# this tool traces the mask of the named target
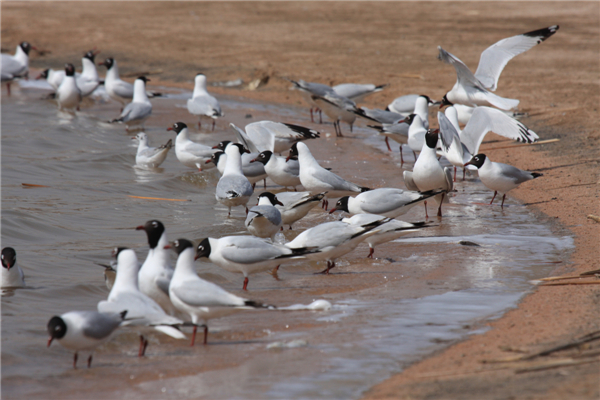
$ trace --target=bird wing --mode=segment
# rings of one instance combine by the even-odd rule
[[[108,313],[86,312],[85,324],[82,328],[84,335],[96,339],[104,339],[114,331],[123,321],[119,314],[113,313]],[[126,309],[120,310],[125,311]]]
[[[482,83],[484,87],[492,91],[496,90],[499,77],[505,66],[512,58],[530,49],[550,37],[560,28],[557,24],[549,27],[529,32],[500,40],[482,52],[477,70],[474,76]]]
[[[144,118],[151,114],[152,110],[151,104],[146,103],[132,102],[127,105],[124,109],[122,113],[120,118],[123,122],[127,122]]]
[[[419,189],[415,183],[414,182],[413,177],[413,173],[410,171],[404,171],[403,174],[403,178],[407,189],[415,191],[419,191]]]
[[[539,138],[537,134],[515,119],[507,115],[502,111],[488,107],[476,107],[469,121],[463,130],[460,135],[460,140],[468,149],[470,154],[474,155],[478,153],[479,147],[487,133],[491,131],[499,135],[515,140],[528,143],[534,142]]]
[[[370,214],[384,214],[416,201],[418,201],[422,196],[416,192],[403,191],[402,189],[376,189],[376,190],[363,193],[358,200],[360,201],[360,206],[362,210]]]
[[[261,152],[267,150],[274,151],[275,135],[268,129],[264,125],[268,122],[272,121],[260,121],[246,125],[245,129],[247,135],[255,145],[258,151]]]
[[[252,264],[277,258],[285,254],[282,248],[270,244],[260,239],[248,236],[238,236],[236,237],[229,237],[224,244],[224,245],[220,247],[222,257],[231,262],[242,264]]]
[[[126,98],[133,98],[133,85],[125,81],[121,80],[118,80],[112,83],[112,91],[113,89],[114,93],[121,97]]]
[[[218,117],[222,115],[221,109],[219,104],[217,100],[213,97],[209,95],[201,95],[188,100],[187,104],[188,110],[191,114],[198,115],[204,115],[212,117]]]
[[[234,130],[237,140],[238,138],[238,143],[245,145],[243,146],[249,149],[251,153],[259,153],[261,152],[250,138],[243,130],[232,123],[230,123],[230,127]]]
[[[444,113],[438,112],[438,121],[440,129],[440,134],[439,136],[441,140],[442,146],[443,151],[447,153],[453,141],[456,140],[459,144],[461,139],[459,135],[454,126],[446,116]]]
[[[193,279],[181,283],[175,286],[171,289],[174,295],[178,297],[183,302],[188,305],[198,307],[214,307],[218,306],[225,307],[245,306],[245,299],[234,295],[226,291],[220,287],[210,282],[200,279]]]
[[[459,85],[466,86],[471,86],[477,88],[483,89],[483,85],[479,81],[462,61],[456,57],[439,46],[438,45],[439,52],[438,59],[448,64],[453,65],[456,71],[457,75],[457,81]]]
[[[237,175],[228,175],[226,176],[222,176],[217,185],[216,190],[216,197],[223,199],[229,199],[244,196],[251,196],[253,192],[252,186],[246,177]]]

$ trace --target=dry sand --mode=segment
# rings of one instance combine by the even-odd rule
[[[263,101],[302,105],[298,94],[288,91],[287,77],[331,84],[354,82],[390,83],[390,88],[367,99],[366,106],[382,108],[394,98],[407,93],[424,93],[439,99],[455,82],[454,70],[436,59],[439,44],[475,69],[481,51],[501,38],[559,23],[560,31],[541,45],[511,61],[502,74],[497,93],[502,96],[521,99],[520,110],[530,114],[522,120],[544,139],[561,138],[559,143],[488,151],[495,160],[542,172],[546,175],[510,193],[539,212],[539,217],[553,221],[555,229],[568,229],[574,234],[576,247],[569,264],[558,267],[552,275],[571,275],[599,268],[599,225],[587,215],[600,215],[598,196],[599,133],[597,128],[599,99],[600,2],[457,3],[387,2],[316,3],[312,2],[261,3],[63,2],[37,3],[2,2],[2,49],[11,51],[23,39],[48,52],[43,55],[32,53],[32,68],[61,67],[67,60],[77,63],[84,50],[97,46],[104,56],[116,57],[123,73],[163,70],[152,82],[190,87],[192,77],[201,70],[213,81],[270,79],[257,90],[214,88],[214,92],[243,96]],[[600,397],[600,370],[597,341],[582,350],[584,357],[571,360],[592,362],[535,371],[527,370],[541,361],[563,360],[574,355],[566,352],[521,363],[481,363],[492,360],[533,353],[600,330],[600,287],[594,277],[591,285],[541,287],[522,301],[518,307],[490,325],[492,329],[448,348],[374,387],[365,397],[416,399],[450,398],[473,399],[596,399]]]

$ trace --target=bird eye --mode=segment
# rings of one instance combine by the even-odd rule
[[[199,245],[198,248],[199,251],[203,251],[204,249],[205,248],[201,245]]]
[[[158,225],[157,222],[153,222],[152,225],[155,227]]]

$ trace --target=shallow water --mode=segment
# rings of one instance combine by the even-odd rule
[[[457,184],[458,191],[436,225],[415,236],[377,247],[375,260],[366,260],[366,244],[340,260],[332,276],[312,275],[325,267],[322,263],[300,263],[281,269],[278,282],[266,273],[250,277],[249,293],[241,293],[242,277],[206,263],[197,263],[200,275],[239,295],[283,306],[325,298],[334,305],[330,311],[245,312],[210,322],[209,345],[190,348],[188,343],[153,334],[146,358],[137,359],[137,334],[123,329],[96,353],[92,368],[71,369],[72,354],[56,344],[47,350],[45,325],[51,316],[74,310],[91,310],[108,295],[99,263],[109,263],[112,246],[133,247],[143,261],[147,247],[145,234],[133,229],[151,218],[163,221],[170,238],[200,239],[244,232],[244,210],[235,208],[230,219],[225,219],[227,210],[213,199],[218,176],[215,168],[199,173],[180,165],[172,151],[159,171],[133,169],[136,146],[122,126],[104,123],[118,114],[118,104],[108,101],[87,102],[76,116],[59,112],[53,102],[39,99],[44,93],[36,82],[2,100],[2,245],[16,248],[19,262],[26,274],[28,289],[4,292],[2,299],[2,390],[4,398],[253,398],[356,398],[369,388],[413,362],[468,335],[485,330],[484,320],[498,317],[533,286],[529,281],[543,276],[567,257],[571,237],[557,237],[526,208],[509,198],[505,208],[483,206],[492,194],[473,177]],[[268,119],[310,126],[321,131],[323,138],[307,142],[322,164],[357,183],[374,187],[403,187],[397,150],[390,156],[382,140],[362,124],[344,139],[334,138],[332,125],[308,124],[306,109],[259,104],[234,96],[221,100],[227,118],[219,121],[215,133],[201,133],[196,138],[209,145],[234,136],[227,126],[230,121],[242,127],[251,122]],[[145,128],[154,147],[175,136],[165,129],[177,121],[185,121],[195,133],[194,120],[187,112],[184,101],[191,93],[164,88],[171,96],[153,99],[154,111]],[[289,239],[307,227],[335,218],[317,208],[285,235]],[[425,216],[418,206],[402,218],[407,221],[420,221]],[[132,198],[127,195],[187,200],[175,202]],[[412,155],[405,151],[406,168],[412,168]],[[284,344],[296,340],[303,346],[287,349]],[[461,240],[476,242],[479,246],[461,246]],[[23,183],[48,186],[24,188]],[[279,341],[278,349],[266,349]]]

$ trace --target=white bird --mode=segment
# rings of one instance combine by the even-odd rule
[[[146,232],[149,248],[148,255],[139,271],[138,277],[139,287],[140,291],[152,299],[157,303],[169,314],[174,315],[174,308],[169,298],[168,289],[174,271],[171,265],[169,251],[165,248],[169,243],[167,239],[165,227],[159,220],[149,220],[143,225],[136,227],[136,230],[142,230]]]
[[[413,113],[416,105],[417,99],[422,95],[414,94],[407,95],[401,96],[393,100],[386,108],[386,110],[397,113],[405,115]],[[428,106],[431,107],[439,105],[441,103],[438,101],[433,101],[429,98]]]
[[[118,310],[127,310],[127,315],[132,320],[126,321],[125,325],[149,327],[177,339],[185,339],[185,335],[173,326],[183,324],[182,320],[166,314],[159,304],[138,289],[138,272],[139,266],[135,251],[125,248],[116,248],[113,254],[117,257],[118,264],[116,278],[113,286],[106,301],[100,301],[97,306],[98,312],[121,312]],[[138,353],[139,358],[144,355],[148,342],[140,333],[140,347]]]
[[[290,80],[294,85],[292,89],[298,90],[303,98],[310,106],[311,122],[314,122],[313,115],[313,109],[320,112],[319,105],[314,102],[313,96],[323,96],[329,92],[333,92],[333,90],[330,86],[318,83],[306,82],[302,80],[294,81]],[[322,123],[322,118],[320,118],[320,123]]]
[[[252,156],[252,154],[244,153],[242,156],[242,171],[244,175],[253,186],[254,189],[256,182],[266,179],[267,175],[262,165],[257,166],[256,163],[252,163],[252,158],[247,156]],[[209,161],[216,165],[219,172],[222,175],[225,170],[225,168],[227,161],[227,155],[222,151],[218,151],[214,153]]]
[[[264,165],[264,170],[272,181],[276,184],[281,186],[294,188],[301,184],[299,176],[299,161],[290,159],[288,162],[284,157],[278,157],[268,150],[264,150],[249,162]]]
[[[351,133],[353,129],[353,124],[356,118],[356,113],[358,109],[355,102],[345,97],[338,95],[336,92],[332,91],[326,93],[321,96],[313,95],[312,99],[317,106],[332,120],[337,137],[343,137],[341,129],[340,121],[343,121],[349,124]]]
[[[503,39],[486,49],[481,55],[477,70],[474,75],[463,62],[452,54],[447,52],[438,46],[439,52],[438,58],[445,63],[453,65],[457,74],[457,81],[452,90],[445,95],[442,101],[442,105],[462,104],[470,106],[491,105],[506,110],[513,109],[519,104],[519,100],[502,98],[490,92],[496,90],[499,77],[506,64],[514,57],[530,49],[550,37],[559,29],[558,25],[548,27]]]
[[[345,195],[351,193],[360,193],[370,190],[370,189],[345,180],[337,175],[320,166],[311,153],[308,147],[303,143],[298,143],[291,147],[289,158],[293,156],[298,156],[298,160],[300,165],[300,180],[305,189],[314,194],[321,192],[327,191],[329,195],[333,197]],[[324,206],[327,207],[327,201],[325,200]]]
[[[412,119],[408,130],[408,136],[407,143],[410,148],[414,154],[421,151],[425,143],[425,137],[427,130],[424,125],[424,121],[416,114],[411,114]]]
[[[378,188],[360,194],[355,197],[346,196],[339,199],[334,208],[330,210],[330,214],[336,211],[344,211],[353,214],[373,214],[393,218],[406,214],[411,208],[431,197],[441,194],[441,190],[433,190],[425,192],[412,191],[395,188]]]
[[[229,272],[242,273],[244,277],[243,290],[247,290],[247,286],[249,281],[248,275],[255,273],[271,270],[281,264],[287,263],[306,258],[306,254],[310,253],[310,249],[301,248],[293,250],[285,246],[274,243],[252,236],[227,236],[218,239],[214,238],[207,238],[201,241],[197,248],[196,255],[196,259],[201,258],[207,258],[213,263]]]
[[[177,134],[175,142],[175,153],[178,160],[187,167],[196,168],[200,171],[202,171],[202,166],[211,160],[212,154],[217,150],[213,150],[211,146],[209,146],[194,142],[189,138],[187,125],[182,122],[177,122],[171,127],[167,128],[167,131],[173,131]]]
[[[457,113],[457,117],[459,124],[466,125],[470,119],[474,111],[478,107],[473,107],[460,104],[454,104],[453,106]],[[499,110],[508,116],[514,118],[518,118],[528,114],[524,112],[520,112],[509,110]]]
[[[532,143],[539,139],[538,135],[520,122],[510,117],[500,110],[482,106],[475,108],[470,120],[462,131],[458,127],[458,117],[455,109],[452,105],[443,114],[438,112],[438,120],[440,128],[440,134],[442,153],[454,167],[454,182],[456,178],[456,166],[461,167],[479,152],[479,148],[486,134],[490,131],[502,136],[525,143]]]
[[[75,74],[75,67],[71,64],[66,64],[65,69],[65,76],[56,93],[56,98],[60,109],[75,109],[79,110],[79,106],[82,100],[82,95],[81,91],[77,85],[74,74]]]
[[[270,121],[260,121],[246,125],[245,129],[247,135],[251,140],[259,151],[271,150],[274,153],[281,153],[290,149],[293,144],[303,140],[319,138],[321,133],[312,129],[297,125]]]
[[[158,168],[165,160],[169,151],[173,146],[171,138],[164,144],[158,147],[150,147],[148,141],[148,136],[143,132],[139,132],[133,139],[137,139],[139,142],[136,157],[136,165],[143,168]]]
[[[245,226],[252,235],[262,238],[270,238],[273,240],[274,236],[282,227],[282,219],[280,211],[274,206],[277,204],[283,207],[283,203],[280,202],[275,195],[269,192],[263,192],[258,197],[258,205],[250,208],[245,222]]]
[[[281,192],[277,194],[277,198],[283,205],[283,206],[275,204],[274,206],[280,211],[282,218],[282,223],[289,226],[292,230],[292,224],[306,216],[310,210],[314,208],[325,196],[327,192],[318,193],[314,195],[309,192]]]
[[[355,102],[360,102],[367,96],[372,94],[383,90],[388,85],[360,84],[346,83],[344,84],[340,84],[332,87],[333,91],[339,95],[347,98]]]
[[[522,183],[538,177],[543,176],[543,174],[521,170],[513,166],[501,163],[493,162],[484,154],[477,154],[468,162],[464,165],[473,165],[479,169],[479,177],[482,183],[488,188],[495,191],[490,204],[491,205],[498,192],[503,194],[501,206],[502,209],[507,192],[517,187]]]
[[[2,271],[0,288],[23,287],[25,286],[24,272],[17,263],[16,251],[11,247],[6,247],[2,249],[0,259],[1,257]]]
[[[111,121],[112,123],[117,122],[121,122],[126,124],[128,130],[130,126],[140,125],[143,129],[145,120],[152,114],[152,105],[149,100],[146,91],[146,82],[150,80],[142,75],[134,81],[134,93],[132,102],[126,105],[121,114],[120,117]]]
[[[239,311],[260,308],[268,308],[269,306],[234,295],[226,291],[217,285],[200,278],[196,272],[194,266],[195,251],[194,246],[191,242],[185,239],[178,239],[170,246],[178,255],[175,272],[169,291],[175,305],[180,311],[189,315],[194,326],[191,346],[194,346],[198,323],[202,323],[204,327],[204,344],[207,345],[208,320],[223,317]]]
[[[132,84],[122,80],[120,77],[117,62],[112,58],[107,58],[105,61],[98,64],[106,67],[107,71],[104,83],[106,91],[110,97],[123,105],[125,105],[129,99],[132,99],[134,94],[134,88]]]
[[[244,151],[242,145],[238,144],[233,144],[226,147],[225,151],[227,158],[225,169],[217,185],[215,195],[216,199],[222,204],[228,207],[228,216],[230,216],[231,208],[237,206],[244,206],[247,213],[247,203],[253,192],[253,186],[244,175],[242,169],[241,153]]]
[[[9,97],[11,93],[10,88],[10,84],[12,80],[23,77],[27,78],[29,70],[29,53],[32,49],[36,50],[36,48],[32,46],[28,42],[24,41],[19,44],[14,55],[4,54],[1,55],[1,79],[3,83],[6,83]]]
[[[404,171],[403,175],[406,186],[409,190],[416,190],[422,192],[433,190],[442,190],[443,192],[435,196],[435,200],[439,203],[438,213],[438,217],[442,216],[441,208],[447,193],[453,190],[452,171],[446,167],[442,167],[437,158],[436,150],[438,139],[438,132],[429,130],[425,136],[425,142],[419,156],[416,161],[412,172],[408,171]],[[427,202],[425,201],[426,218],[428,218],[427,211]]]
[[[36,77],[36,80],[45,79],[50,86],[56,91],[62,82],[65,76],[65,71],[61,70],[45,69]],[[76,78],[80,74],[76,73]]]
[[[52,317],[47,324],[47,330],[50,336],[46,346],[49,347],[55,338],[65,348],[74,351],[73,368],[76,368],[79,351],[88,351],[92,352],[96,347],[109,340],[114,331],[122,324],[127,313],[127,309],[119,313],[103,313],[91,311],[73,311],[57,316]],[[88,368],[91,367],[92,357],[90,353],[87,364]]]
[[[306,254],[306,258],[318,261],[323,260],[327,260],[327,268],[320,273],[328,274],[331,269],[335,267],[335,260],[340,257],[352,251],[364,240],[368,237],[377,233],[376,227],[390,220],[386,218],[382,220],[363,225],[352,225],[344,222],[336,221],[323,223],[307,230],[298,235],[294,240],[285,244],[285,246],[293,250],[308,249],[313,249],[313,252]]]
[[[242,171],[243,173],[254,187],[255,183],[261,180],[265,180],[265,188],[266,186],[266,182],[267,174],[263,165],[259,163],[253,163],[252,161],[258,156],[259,152],[248,152],[245,146],[242,155]],[[218,143],[213,149],[218,149],[220,152],[213,153],[211,160],[217,167],[220,173],[224,173],[227,157],[225,150],[232,142],[227,140]]]
[[[224,115],[217,99],[208,93],[206,89],[206,77],[203,73],[198,73],[195,78],[195,85],[192,98],[187,101],[187,107],[190,114],[199,116],[198,128],[201,129],[201,122],[203,118],[208,118],[212,119],[212,129],[214,132],[215,123],[215,119]]]
[[[76,77],[77,84],[81,91],[83,97],[89,96],[100,85],[100,81],[96,67],[95,62],[95,57],[100,51],[90,50],[83,56],[82,61],[82,73]]]
[[[379,244],[385,243],[396,239],[406,234],[428,227],[426,222],[409,223],[393,219],[387,219],[387,222],[385,222],[377,228],[377,233],[368,237],[364,240],[369,246],[370,250],[367,258],[373,258],[375,247]],[[350,218],[343,218],[341,221],[348,224],[362,226],[378,221],[386,219],[386,216],[371,214],[357,214]]]

